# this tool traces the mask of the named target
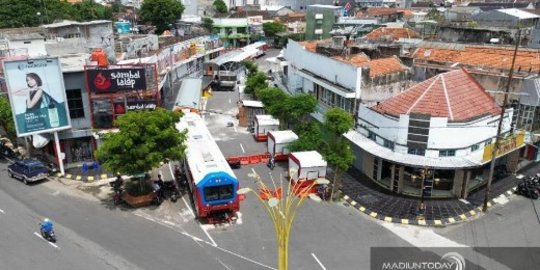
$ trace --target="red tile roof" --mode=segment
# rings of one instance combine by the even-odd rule
[[[372,41],[379,41],[383,40],[390,41],[396,41],[402,38],[416,38],[421,36],[418,33],[410,29],[406,28],[396,28],[386,27],[382,27],[374,30],[364,36],[363,38]]]
[[[464,69],[460,69],[440,74],[416,85],[406,90],[400,94],[376,105],[371,107],[373,110],[398,117],[401,114],[417,113],[428,114],[434,117],[448,117],[448,121],[463,122],[489,114],[494,115],[499,114],[501,110],[492,97],[486,93],[485,89],[481,86]]]
[[[469,46],[462,50],[454,49],[419,48],[412,54],[414,59],[424,60],[446,64],[451,63],[458,63],[465,65],[509,70],[510,69],[513,56],[513,49],[509,48],[483,47],[475,47]],[[536,50],[519,49],[516,59],[515,68],[532,72],[540,72],[540,53]]]
[[[337,56],[333,57],[334,59],[354,65],[360,67],[369,67],[369,77],[372,78],[383,75],[390,74],[398,72],[405,71],[406,69],[399,59],[395,56],[384,58],[372,60],[366,55],[364,53],[360,53],[354,55],[349,58],[345,58],[341,56]]]

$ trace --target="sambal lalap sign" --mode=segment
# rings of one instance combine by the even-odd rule
[[[86,70],[87,78],[89,87],[92,92],[101,93],[106,93],[122,91],[139,90],[146,90],[145,70],[143,67],[137,68],[105,69],[92,69]]]

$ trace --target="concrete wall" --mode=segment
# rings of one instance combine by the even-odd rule
[[[361,76],[358,76],[361,72],[359,68],[325,56],[310,52],[304,49],[302,45],[290,39],[284,52],[284,56],[290,64],[299,70],[304,69],[331,82],[334,82],[352,91],[360,92],[360,82]]]
[[[306,31],[305,36],[306,40],[323,39],[330,38],[330,32],[333,26],[336,21],[336,10],[327,8],[320,8],[310,7],[306,15]],[[323,14],[323,20],[316,20],[315,17],[316,14]],[[322,35],[318,34],[315,34],[315,29],[322,29]],[[322,23],[317,23],[317,21],[322,21]]]
[[[159,43],[157,35],[146,35],[148,36],[134,38],[125,40],[122,40],[122,44],[123,50],[126,54],[126,58],[135,58],[145,53],[150,51],[154,51],[159,49]]]
[[[46,47],[48,54],[53,55],[63,55],[68,54],[85,53],[89,53],[85,39],[81,38],[72,38],[70,39],[61,39],[51,42],[46,42]]]
[[[47,49],[46,51],[45,41],[42,39],[35,39],[31,40],[11,41],[9,41],[9,48],[12,49],[27,49],[28,54],[32,57],[43,56],[47,55]],[[26,44],[24,43],[27,42]]]
[[[73,130],[82,129],[91,129],[91,116],[90,103],[88,98],[88,94],[85,83],[84,72],[80,71],[82,72],[66,73],[63,74],[66,91],[80,89],[84,108],[84,112],[85,118],[79,118],[71,119],[72,128]]]
[[[477,151],[482,151],[484,147],[484,142],[489,139],[494,138],[496,132],[498,116],[489,116],[470,122],[461,124],[453,123],[448,123],[448,118],[438,117],[431,117],[428,145],[428,149],[425,156],[430,157],[439,157],[439,150],[452,149],[456,150],[456,156],[466,156],[471,154],[471,146],[477,144],[479,146]],[[407,143],[409,120],[409,115],[402,115],[398,118],[383,115],[361,104],[358,114],[358,123],[361,127],[357,130],[365,136],[368,137],[368,130],[377,135],[376,141],[380,146],[384,145],[384,139],[388,140],[395,143],[394,152],[407,153]],[[504,133],[510,130],[510,126],[513,110],[509,109],[504,121],[503,122],[502,132]]]

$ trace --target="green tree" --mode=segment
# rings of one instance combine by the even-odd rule
[[[100,19],[112,19],[112,7],[107,7],[103,5],[98,4],[91,0],[85,0],[80,2],[72,4],[72,9],[74,10],[73,14],[73,18],[78,21],[88,21]]]
[[[212,33],[213,26],[214,22],[211,18],[207,17],[205,17],[205,19],[204,17],[202,21],[203,27],[207,30],[208,30],[209,33]]]
[[[269,87],[266,81],[267,77],[265,76],[267,75],[262,72],[258,72],[254,74],[252,75],[254,76],[249,76],[246,81],[245,86],[245,93],[250,94],[255,94],[256,89],[261,89]]]
[[[266,37],[274,37],[277,33],[284,32],[286,29],[285,25],[279,22],[265,22],[267,23],[263,23],[263,30],[265,34]]]
[[[6,95],[1,95],[0,98],[0,126],[2,126],[6,132],[7,137],[11,139],[17,138],[16,137],[16,133],[15,126],[11,109],[10,103]]]
[[[354,121],[351,114],[339,108],[332,108],[327,111],[324,116],[324,121],[323,125],[325,129],[327,138],[326,143],[322,150],[325,159],[334,171],[334,175],[332,193],[332,198],[335,199],[335,190],[341,186],[341,177],[344,172],[349,169],[354,160],[354,156],[347,140],[343,140],[343,134],[352,129],[354,125]]]
[[[288,120],[288,124],[298,123],[302,123],[307,121],[308,116],[316,110],[317,105],[317,101],[315,97],[309,94],[303,93],[301,94],[297,94],[290,97],[288,104],[290,108],[288,109],[289,115],[286,119]]]
[[[213,5],[217,12],[221,13],[225,13],[227,12],[227,8],[226,3],[222,0],[215,0],[213,3]]]
[[[251,76],[257,73],[258,71],[258,67],[256,63],[254,61],[250,60],[243,60],[242,63],[248,72],[247,76]]]
[[[435,8],[431,8],[428,12],[426,16],[427,19],[436,21],[436,22],[440,23],[444,21],[445,19],[444,14],[439,11]]]
[[[320,124],[317,122],[312,122],[304,124],[303,123],[299,124],[294,127],[294,132],[298,135],[299,139],[295,141],[288,145],[288,147],[292,152],[301,151],[307,151],[320,150],[323,143],[322,133]]]
[[[161,162],[172,160],[179,160],[184,158],[186,133],[177,131],[175,125],[183,114],[159,108],[151,111],[131,111],[118,118],[115,123],[119,130],[117,133],[108,133],[104,134],[104,143],[97,149],[96,154],[97,159],[102,163],[106,170],[129,175],[135,175],[145,173],[159,166]],[[143,190],[143,184],[141,180],[139,189]]]
[[[181,18],[181,16],[185,8],[180,1],[174,0],[146,0],[142,3],[139,15],[142,21],[150,23],[156,27],[158,33],[161,33],[165,30],[169,29],[169,25],[174,23],[177,19]]]
[[[281,106],[279,105],[285,101],[286,101],[289,96],[282,91],[281,89],[274,87],[269,87],[265,88],[261,88],[256,90],[256,95],[259,100],[263,103],[266,108],[270,108],[276,106]]]

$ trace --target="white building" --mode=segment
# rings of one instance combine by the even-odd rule
[[[361,106],[358,113],[357,129],[345,135],[352,143],[356,158],[354,166],[378,184],[399,194],[420,196],[423,187],[425,194],[432,197],[457,197],[466,198],[469,192],[486,183],[493,144],[501,109],[494,100],[465,70],[460,69],[438,75],[416,85],[394,97],[371,107]],[[520,151],[514,151],[525,146],[523,133],[510,133],[513,109],[507,109],[503,120],[502,133],[507,138],[500,142],[497,164],[498,168],[506,167],[507,171],[514,171],[517,167]],[[423,170],[428,172],[423,182]]]
[[[322,121],[324,112],[329,108],[338,107],[355,115],[359,103],[375,103],[396,95],[405,89],[408,83],[409,71],[396,56],[371,60],[367,55],[361,53],[344,56],[340,52],[344,51],[343,44],[345,40],[334,36],[333,40],[317,41],[309,41],[301,43],[289,40],[283,54],[288,66],[283,68],[283,72],[286,78],[287,89],[293,93],[307,93],[313,95],[318,100],[318,107],[314,117]],[[327,49],[338,53],[332,57],[318,53],[316,47],[322,44]]]

